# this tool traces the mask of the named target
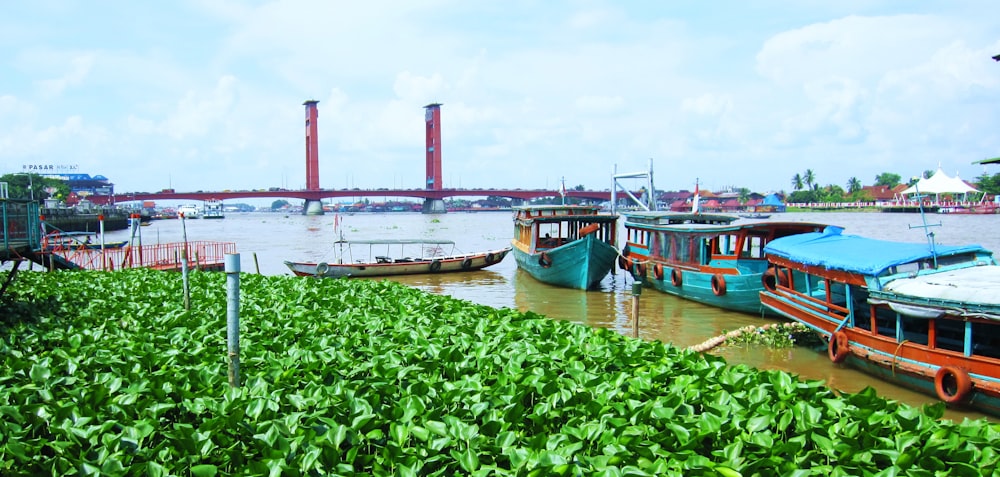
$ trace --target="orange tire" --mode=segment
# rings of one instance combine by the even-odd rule
[[[720,274],[714,274],[711,279],[711,285],[713,293],[717,296],[722,296],[726,294],[726,282],[724,277]]]
[[[679,269],[675,268],[671,272],[671,284],[676,287],[680,287],[682,284],[682,273]]]
[[[538,262],[541,267],[547,268],[551,267],[552,263],[551,259],[546,252],[542,252],[539,257]]]
[[[663,268],[661,264],[656,264],[653,268],[654,277],[658,280],[662,281],[664,277],[663,270]]]
[[[841,363],[847,358],[850,353],[850,346],[848,338],[844,331],[838,331],[831,334],[828,346],[828,355],[832,362],[837,363]]]
[[[938,370],[935,376],[935,390],[938,397],[943,401],[950,404],[960,404],[965,402],[968,398],[972,390],[973,386],[971,379],[966,371],[960,368],[953,366],[942,366]]]

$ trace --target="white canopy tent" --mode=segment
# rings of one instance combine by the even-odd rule
[[[948,177],[939,166],[937,171],[929,178],[921,178],[915,185],[908,188],[900,193],[905,196],[911,196],[918,193],[923,194],[933,194],[935,198],[938,202],[940,194],[963,194],[963,201],[967,199],[968,192],[979,192],[978,190],[970,186],[956,175],[955,177]]]

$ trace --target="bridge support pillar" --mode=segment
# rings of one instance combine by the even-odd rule
[[[303,211],[303,215],[324,215],[324,212],[321,201],[315,200],[310,200],[306,199],[304,204]]]
[[[425,199],[423,205],[422,209],[422,213],[427,214],[442,214],[447,212],[445,205],[443,200],[439,199]]]

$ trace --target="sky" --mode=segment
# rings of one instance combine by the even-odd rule
[[[425,179],[425,104],[441,103],[443,186],[459,188],[557,188],[563,179],[568,188],[610,189],[613,173],[645,172],[651,163],[657,190],[746,188],[757,192],[792,191],[792,177],[811,169],[818,184],[846,186],[851,177],[868,186],[886,171],[906,179],[937,168],[968,181],[1000,170],[971,163],[1000,155],[1000,61],[1000,20],[994,0],[898,1],[739,0],[697,1],[512,0],[501,2],[455,0],[391,1],[288,0],[270,1],[182,0],[166,2],[37,0],[5,3],[0,20],[0,173],[22,172],[32,165],[108,177],[119,192],[305,188],[305,100],[318,100],[320,186],[324,188],[423,188]]]

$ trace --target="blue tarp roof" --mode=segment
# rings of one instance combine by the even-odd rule
[[[876,276],[890,267],[932,257],[929,244],[923,243],[908,243],[879,240],[852,235],[843,235],[841,227],[829,226],[822,232],[798,234],[773,240],[767,244],[764,250],[766,254],[784,258],[799,263]],[[936,245],[935,250],[938,256],[977,251],[987,251],[979,245],[950,246],[946,245]]]
[[[770,206],[783,206],[784,204],[780,199],[777,194],[770,194],[764,198],[762,203],[759,205]]]

